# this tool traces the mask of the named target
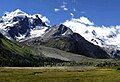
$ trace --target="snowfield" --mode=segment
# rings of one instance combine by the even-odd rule
[[[102,47],[107,46],[115,46],[120,47],[120,26],[113,26],[107,27],[103,26],[99,27],[97,26],[87,18],[85,17],[79,17],[81,18],[77,19],[74,18],[70,20],[68,20],[65,22],[63,24],[68,27],[74,32],[78,33],[82,36],[87,40],[90,42],[91,42],[96,45],[98,45]]]

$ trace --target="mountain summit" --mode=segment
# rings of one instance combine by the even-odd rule
[[[44,16],[40,15],[41,14],[30,15],[24,12],[19,9],[16,10],[11,12],[6,12],[0,19],[0,32],[8,38],[12,40],[17,40],[17,41],[26,39],[27,38],[37,37],[42,35],[48,27],[49,20]]]

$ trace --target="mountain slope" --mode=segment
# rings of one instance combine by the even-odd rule
[[[56,49],[48,47],[40,46],[34,46],[34,44],[32,48],[34,48],[34,49],[31,49],[31,48],[23,46],[23,45],[24,44],[20,45],[17,43],[11,41],[6,38],[0,33],[0,66],[19,66],[17,67],[25,66],[23,67],[30,66],[39,66],[50,65],[62,63],[60,64],[64,63],[62,62],[70,64],[69,62],[90,62],[97,61],[92,58],[86,57],[81,55],[70,53]],[[37,51],[35,51],[33,50],[35,49]]]
[[[79,35],[75,33],[72,35],[69,36],[71,37],[60,37],[56,38],[58,37],[54,38],[50,39],[50,40],[43,44],[46,46],[55,48],[69,52],[80,54],[81,54],[88,57],[104,59],[105,58],[109,58],[109,56],[103,49],[98,46],[96,46],[93,44],[87,41],[82,37]]]
[[[26,44],[30,46],[38,46],[43,45],[49,47],[55,48],[69,52],[75,53],[86,56],[94,58],[110,58],[108,54],[101,48],[100,47],[93,44],[84,39],[83,37],[76,33],[72,33],[74,32],[67,27],[63,25],[60,25],[56,27],[52,27],[48,30],[46,32],[43,36],[43,37],[40,38],[40,37],[27,40],[28,41],[25,41]]]
[[[41,52],[47,57],[58,59],[66,61],[70,61],[79,62],[85,62],[92,61],[90,62],[97,60],[92,58],[91,58],[81,55],[68,52],[54,48],[42,46],[40,45],[38,46],[33,46],[35,49]]]
[[[51,63],[49,62],[62,62],[61,60],[47,57],[45,57],[42,53],[30,48],[31,47],[24,46],[17,43],[11,41],[6,38],[0,33],[0,66],[43,66],[46,61],[47,64],[47,62]]]

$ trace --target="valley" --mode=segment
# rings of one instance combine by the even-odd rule
[[[120,82],[120,20],[120,0],[1,0],[0,7],[0,82]]]
[[[94,24],[89,22],[88,26],[92,28],[92,32],[91,29],[86,31],[86,25],[80,20],[89,20],[83,17],[78,20],[79,19],[72,19],[71,21],[67,21],[64,23],[57,25],[51,26],[47,24],[49,22],[47,18],[39,14],[30,15],[18,9],[9,13],[8,13],[1,17],[0,22],[0,82],[119,82],[120,80],[120,46],[115,44],[119,44],[119,43],[116,39],[120,33],[119,32],[117,36],[111,35],[111,29],[110,31],[110,35],[109,33],[103,37],[102,39],[103,35],[99,35],[101,38],[97,38],[98,37],[96,31],[102,28],[91,27],[91,23],[93,26]],[[76,25],[81,26],[82,24],[85,28],[85,33],[82,33],[83,28],[80,29],[76,31]],[[111,45],[107,44],[112,37],[114,37],[116,41],[112,41]]]

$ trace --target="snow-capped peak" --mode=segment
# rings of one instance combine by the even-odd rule
[[[21,17],[25,18],[25,16],[30,16],[19,9],[16,10],[11,12],[7,12],[3,15],[5,16],[2,16],[3,21],[7,22],[13,20],[14,17]]]
[[[68,20],[65,22],[63,24],[68,27],[74,32],[78,33],[82,36],[87,40],[90,42],[91,42],[96,45],[98,45],[102,47],[107,46],[115,46],[120,48],[120,26],[115,26],[106,27],[104,26],[100,27],[94,26],[96,25],[92,22],[89,22],[91,21],[87,18],[85,17],[80,17],[80,19],[76,19],[74,18],[70,20]]]
[[[42,35],[48,27],[46,26],[48,26],[50,21],[49,21],[47,17],[43,16],[40,14],[38,14],[30,15],[24,12],[19,9],[16,10],[11,12],[6,12],[0,19],[0,32],[4,34],[6,37],[12,39],[10,38],[18,40],[28,38],[28,37],[31,38],[38,37]]]
[[[42,21],[42,22],[49,23],[50,23],[50,22],[47,17],[43,16],[40,14],[38,14],[30,15],[24,12],[19,9],[16,10],[11,12],[7,12],[3,15],[5,16],[2,16],[2,19],[7,22],[8,21],[14,20],[13,19],[14,17],[18,17],[25,18],[25,17],[32,18],[36,18],[37,15]]]

